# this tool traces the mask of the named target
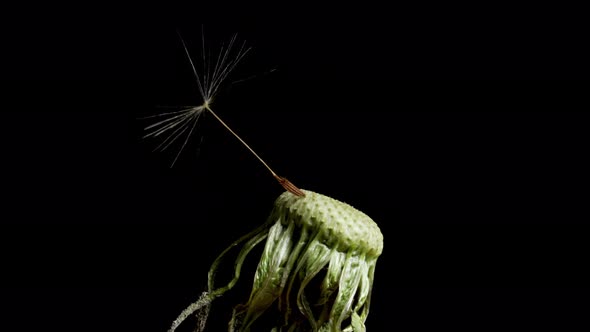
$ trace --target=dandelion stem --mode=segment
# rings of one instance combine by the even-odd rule
[[[209,106],[208,104],[205,104],[204,107],[206,109],[229,131],[255,156],[270,172],[275,178],[277,175],[260,156],[243,140],[217,115]]]
[[[287,179],[276,174],[264,160],[237,134],[211,109],[207,101],[202,107],[210,112],[228,131],[232,134],[253,154],[268,170],[272,175],[285,189],[298,196],[305,196],[305,193],[302,191],[288,180]]]

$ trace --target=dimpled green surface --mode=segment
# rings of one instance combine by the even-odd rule
[[[275,215],[285,223],[291,220],[302,227],[319,231],[319,240],[329,246],[343,252],[355,252],[372,257],[377,257],[381,254],[383,247],[383,236],[378,226],[372,219],[362,212],[347,204],[324,195],[309,191],[303,190],[307,194],[303,198],[285,191],[275,202]]]

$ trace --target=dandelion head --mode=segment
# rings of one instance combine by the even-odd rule
[[[209,289],[206,296],[208,300],[205,306],[193,307],[190,312],[198,312],[199,326],[204,326],[203,310],[214,299],[232,288],[240,276],[240,269],[245,258],[254,247],[265,240],[265,245],[253,279],[252,289],[248,301],[235,307],[229,326],[229,331],[249,331],[255,328],[257,320],[264,316],[271,319],[274,331],[355,332],[365,331],[365,321],[368,315],[376,262],[383,249],[383,237],[377,224],[364,213],[345,203],[305,189],[305,196],[299,196],[287,191],[278,197],[268,219],[261,227],[234,243],[220,255],[213,265],[209,274]],[[214,286],[215,271],[228,250],[245,241],[235,263],[235,278],[227,285],[218,289]]]
[[[242,330],[248,330],[251,324],[271,306],[275,305],[282,317],[277,326],[278,331],[365,331],[364,322],[367,316],[376,261],[383,249],[383,237],[377,225],[365,214],[349,205],[315,192],[306,191],[304,198],[285,191],[277,200],[269,218],[272,223],[261,259],[256,272],[250,299],[241,312],[245,316],[241,322]]]

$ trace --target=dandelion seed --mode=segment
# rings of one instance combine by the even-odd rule
[[[163,117],[163,119],[144,128],[148,133],[144,135],[144,138],[164,136],[163,140],[153,151],[165,151],[184,134],[185,138],[171,166],[175,164],[183,150],[186,146],[202,114],[206,112],[211,114],[259,160],[283,188],[299,196],[303,196],[304,192],[299,189],[292,183],[285,178],[275,173],[265,161],[236,133],[212,110],[211,105],[222,84],[250,50],[243,42],[235,54],[233,50],[238,36],[234,34],[227,45],[222,45],[216,59],[212,72],[209,60],[211,56],[206,56],[204,37],[202,34],[202,61],[204,67],[201,74],[197,70],[184,39],[179,33],[180,40],[196,80],[198,90],[203,102],[201,106],[189,107],[181,111],[164,113],[149,117]]]

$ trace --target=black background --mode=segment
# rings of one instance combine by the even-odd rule
[[[4,11],[2,66],[2,247],[2,330],[162,331],[206,287],[206,273],[213,258],[235,239],[264,221],[281,189],[258,162],[210,116],[206,118],[174,168],[169,167],[176,151],[151,153],[157,142],[142,139],[142,128],[151,122],[137,118],[163,111],[159,106],[193,105],[202,102],[175,30],[181,31],[193,54],[198,54],[202,27],[208,44],[214,47],[236,33],[253,49],[230,79],[252,79],[224,86],[213,107],[278,172],[300,186],[347,202],[371,216],[381,227],[386,245],[377,268],[369,330],[421,331],[436,328],[460,331],[515,330],[587,330],[587,236],[587,83],[562,80],[588,76],[580,35],[583,27],[574,10],[536,7],[401,6],[383,7],[359,6],[309,7],[299,4],[289,7],[169,2],[157,5],[37,4]],[[213,306],[211,330],[222,329],[233,304],[244,301],[256,259],[253,254],[235,291]]]

